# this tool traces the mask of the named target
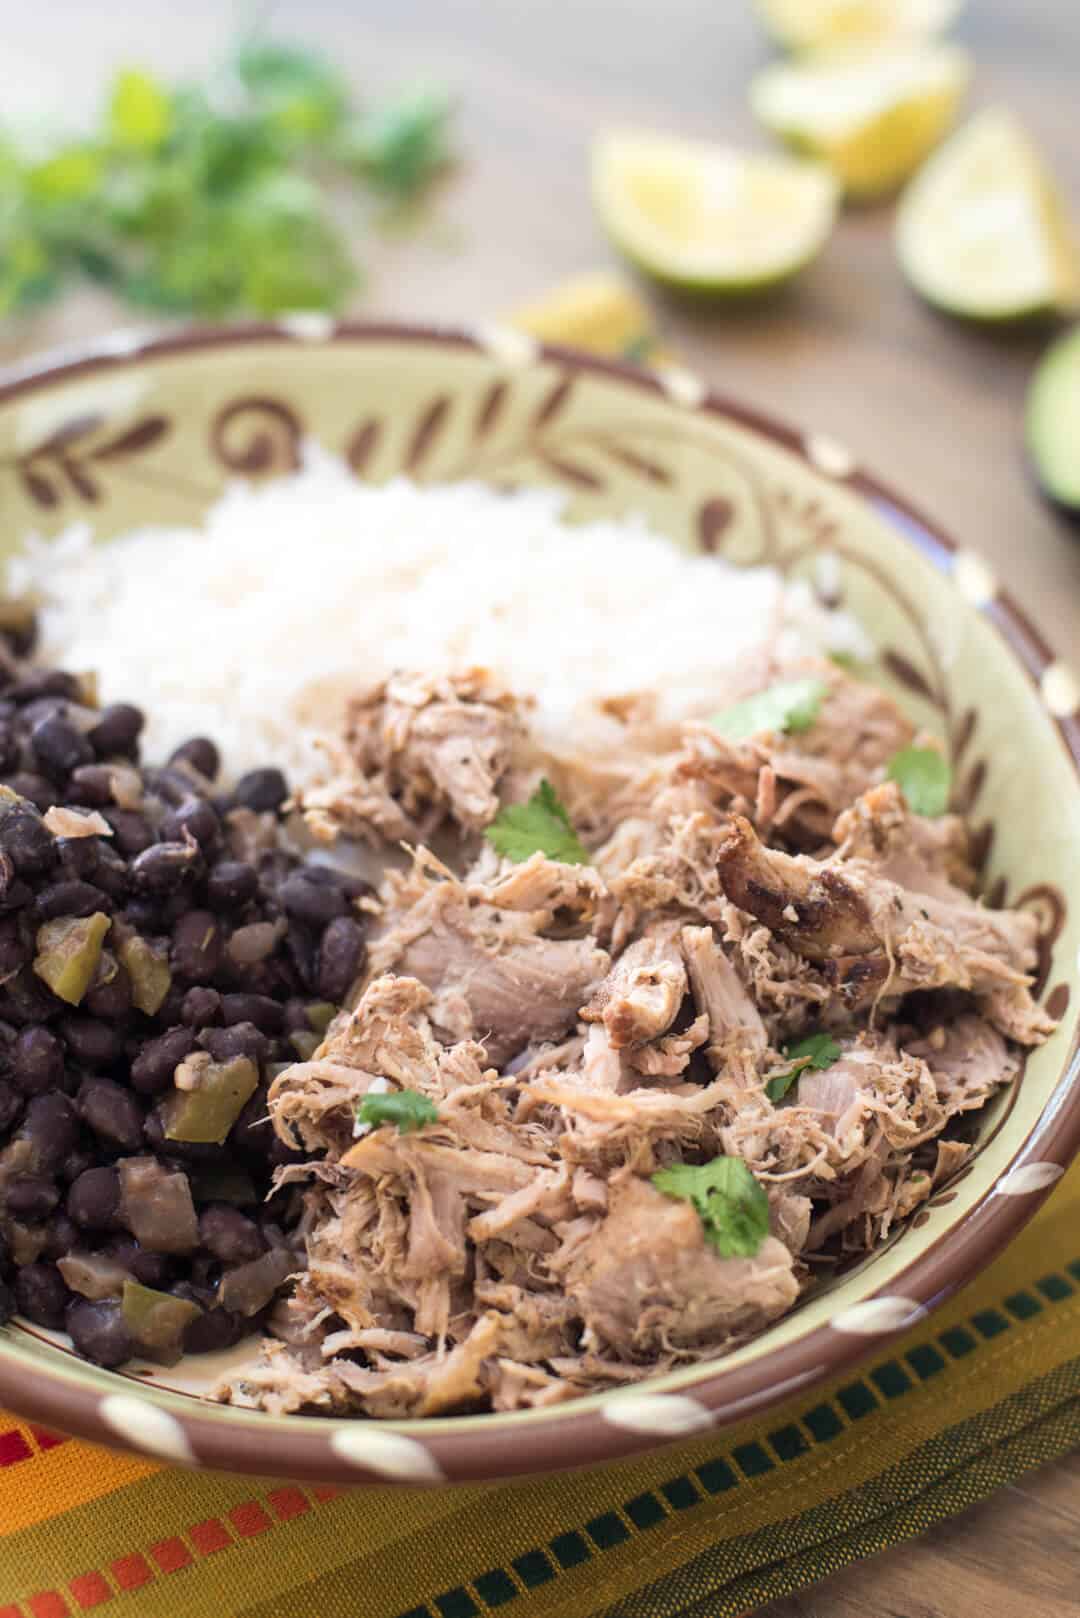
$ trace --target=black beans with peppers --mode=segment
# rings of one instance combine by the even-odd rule
[[[219,781],[223,761],[211,740],[193,736],[156,770],[138,763],[142,710],[124,702],[100,709],[75,675],[20,663],[27,637],[0,642],[0,1323],[17,1310],[39,1326],[68,1330],[77,1353],[108,1367],[137,1356],[162,1360],[230,1345],[262,1322],[295,1258],[288,1235],[300,1212],[297,1189],[272,1190],[274,1169],[291,1158],[266,1121],[266,1089],[280,1067],[307,1053],[364,965],[364,919],[356,903],[368,889],[352,875],[305,862],[286,834],[287,781],[273,766],[243,774],[231,789]]]

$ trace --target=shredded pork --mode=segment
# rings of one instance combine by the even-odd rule
[[[302,805],[316,834],[412,847],[407,869],[388,869],[376,902],[366,978],[354,1007],[338,1016],[315,1056],[280,1073],[269,1092],[270,1117],[283,1143],[306,1156],[280,1169],[280,1180],[304,1181],[307,1262],[258,1359],[222,1390],[222,1397],[275,1411],[303,1409],[396,1417],[543,1406],[731,1350],[787,1311],[827,1268],[884,1240],[970,1156],[963,1118],[1018,1076],[1025,1048],[1047,1038],[1054,1025],[1031,994],[1037,941],[1034,917],[979,902],[963,819],[912,815],[885,767],[915,731],[890,698],[828,666],[820,714],[804,733],[730,742],[698,723],[674,737],[629,722],[642,705],[628,703],[626,756],[608,759],[542,756],[522,725],[523,706],[475,672],[454,681],[402,674],[352,704],[334,775]],[[721,1252],[694,1204],[652,1183],[661,1169],[740,1158],[767,1197],[767,1229],[744,1253]],[[590,854],[590,864],[564,865],[539,852],[515,865],[476,837],[506,803],[521,803],[543,774],[554,784]],[[424,1099],[426,1115],[414,1130],[357,1121],[364,1098],[402,1091]],[[829,1044],[823,1064],[796,1066],[787,1048],[814,1033]],[[437,858],[422,840],[450,824],[460,833],[460,857]]]

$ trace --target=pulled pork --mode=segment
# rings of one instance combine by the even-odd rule
[[[963,820],[914,816],[885,768],[914,730],[888,697],[827,666],[820,715],[803,733],[729,742],[696,722],[643,748],[640,726],[623,758],[545,757],[521,724],[522,706],[477,671],[452,681],[401,675],[352,703],[334,777],[302,803],[317,835],[361,837],[382,848],[456,825],[464,853],[451,866],[417,845],[407,869],[388,869],[376,902],[366,978],[354,1008],[338,1015],[314,1057],[282,1071],[269,1090],[270,1117],[291,1158],[278,1178],[304,1182],[307,1262],[260,1355],[220,1396],[271,1410],[357,1411],[376,1418],[543,1406],[730,1350],[787,1311],[828,1265],[880,1243],[969,1156],[962,1119],[1018,1075],[1024,1047],[1044,1040],[1054,1026],[1030,993],[1037,945],[1035,918],[979,903]],[[738,1157],[765,1194],[768,1228],[745,1251],[721,1253],[697,1207],[652,1182],[659,1170]],[[544,774],[558,787],[592,863],[564,865],[539,852],[515,865],[474,838],[505,803],[520,801]],[[411,1091],[416,1128],[379,1122],[365,1101]],[[825,1061],[798,1068],[785,1048],[813,1033],[826,1039]]]

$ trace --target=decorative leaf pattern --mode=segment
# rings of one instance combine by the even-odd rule
[[[252,476],[278,474],[299,469],[302,425],[296,412],[281,400],[262,396],[249,396],[233,400],[216,413],[210,425],[210,449],[220,463],[230,470]]]
[[[379,418],[371,417],[358,426],[348,439],[345,452],[346,462],[355,475],[363,477],[378,447],[382,434],[382,426]]]
[[[161,415],[146,416],[115,437],[98,444],[86,443],[106,426],[106,419],[98,413],[84,413],[63,423],[31,449],[16,457],[12,463],[20,481],[29,498],[42,509],[54,509],[62,504],[64,486],[68,487],[83,503],[94,504],[102,499],[102,486],[87,468],[86,462],[107,463],[142,453],[167,435],[169,428],[168,419]]]
[[[451,399],[444,395],[435,399],[423,412],[409,440],[404,462],[404,469],[411,474],[417,472],[436,443],[449,415]]]
[[[534,416],[532,424],[534,432],[550,426],[565,409],[575,384],[575,378],[573,372],[568,372],[559,378],[542,400]]]

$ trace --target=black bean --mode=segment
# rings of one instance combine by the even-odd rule
[[[7,979],[29,960],[34,948],[34,934],[20,917],[0,917],[0,980]]]
[[[93,762],[95,754],[91,743],[75,725],[56,712],[36,721],[31,731],[30,738],[34,753],[43,773],[55,779],[65,779],[75,767]]]
[[[55,1092],[31,1097],[18,1135],[32,1144],[37,1165],[44,1170],[54,1170],[76,1146],[79,1136],[78,1116],[72,1102],[65,1095]]]
[[[223,1020],[223,1004],[221,994],[215,989],[203,986],[195,986],[188,990],[184,997],[180,1014],[182,1023],[190,1029],[219,1025]]]
[[[70,1218],[83,1229],[95,1231],[108,1231],[116,1228],[121,1194],[120,1180],[116,1168],[109,1166],[98,1166],[87,1169],[69,1187],[66,1206]]]
[[[222,930],[218,919],[207,910],[196,909],[190,911],[177,922],[173,932],[170,964],[177,975],[190,981],[203,982],[213,977],[220,965],[223,946]]]
[[[156,768],[143,771],[144,781],[148,791],[163,802],[175,808],[195,793],[195,784],[190,774],[181,769]]]
[[[23,1098],[13,1084],[6,1079],[0,1077],[0,1136],[6,1135],[18,1121],[23,1105]]]
[[[157,1038],[149,1041],[144,1045],[131,1065],[130,1082],[135,1089],[146,1095],[160,1094],[171,1086],[175,1069],[195,1048],[195,1035],[189,1027],[175,1027]]]
[[[132,1237],[125,1233],[112,1236],[104,1245],[103,1251],[124,1267],[142,1284],[160,1290],[165,1288],[174,1272],[174,1265],[169,1255],[152,1252],[144,1248]]]
[[[0,814],[0,847],[11,859],[18,875],[25,878],[39,876],[50,870],[57,860],[57,850],[55,841],[33,804],[24,801],[7,804]]]
[[[18,1219],[32,1223],[43,1221],[56,1207],[60,1199],[60,1193],[53,1181],[40,1175],[25,1174],[12,1177],[4,1188],[3,1197],[8,1213]]]
[[[172,982],[169,989],[156,1014],[156,1020],[159,1026],[169,1028],[178,1025],[185,994],[185,987],[182,983]]]
[[[222,1274],[222,1263],[208,1252],[197,1252],[190,1262],[189,1280],[194,1287],[207,1290],[212,1298]]]
[[[58,881],[47,885],[39,891],[33,902],[33,914],[38,923],[61,917],[87,917],[99,911],[110,912],[113,904],[100,889],[88,882],[76,879]]]
[[[82,1004],[92,1016],[110,1022],[122,1023],[131,1012],[131,980],[123,967],[118,967],[116,973],[107,981],[92,987],[85,996]]]
[[[277,810],[288,796],[287,782],[282,772],[275,768],[262,768],[246,773],[235,785],[232,796],[236,804],[260,812]]]
[[[283,1031],[286,1035],[292,1032],[311,1032],[311,1026],[306,1012],[311,1000],[298,996],[293,996],[286,1000],[283,1010]]]
[[[208,1028],[201,1030],[198,1036],[198,1042],[211,1056],[215,1062],[225,1063],[238,1057],[247,1057],[261,1065],[268,1059],[269,1046],[266,1037],[250,1022],[243,1022],[227,1028]]]
[[[301,862],[298,857],[281,848],[269,848],[258,854],[256,862],[261,890],[269,897],[275,897],[279,887],[291,874],[299,868]]]
[[[98,1161],[98,1152],[77,1147],[64,1158],[59,1170],[60,1176],[69,1186],[84,1172],[96,1166]]]
[[[210,872],[206,885],[207,902],[214,910],[234,910],[249,902],[256,894],[258,887],[258,876],[253,866],[244,862],[228,860],[218,861]]]
[[[279,900],[288,915],[301,923],[320,930],[336,918],[343,916],[347,910],[347,900],[339,888],[313,880],[306,872],[295,872],[284,881],[278,891]]]
[[[0,850],[0,911],[11,912],[29,905],[33,897],[32,890],[28,884],[16,876],[13,862],[9,855]]]
[[[154,843],[154,834],[148,819],[140,812],[132,809],[108,808],[103,811],[106,821],[113,829],[116,848],[128,858],[138,855]]]
[[[45,1239],[40,1256],[54,1261],[68,1254],[80,1244],[80,1231],[66,1213],[58,1210],[49,1220],[46,1227]]]
[[[54,1018],[64,1009],[64,1005],[47,990],[39,978],[29,970],[24,968],[5,982],[0,990],[0,1017],[21,1027],[45,1023]]]
[[[97,808],[103,808],[112,802],[112,771],[109,767],[99,764],[80,765],[73,771],[67,784],[66,793],[67,800],[74,804]]]
[[[225,1025],[230,1026],[246,1022],[252,1024],[263,1033],[269,1036],[281,1034],[283,1027],[283,1014],[281,1005],[273,999],[263,995],[243,993],[227,993],[222,998],[222,1012]]]
[[[138,738],[144,726],[145,719],[141,710],[127,703],[117,703],[108,706],[103,710],[97,724],[87,732],[87,740],[99,757],[111,757],[119,755],[133,756],[137,752]]]
[[[23,799],[43,813],[56,804],[60,795],[60,790],[57,785],[36,772],[20,771],[6,778],[3,783]]]
[[[314,992],[316,985],[317,975],[318,940],[311,930],[294,920],[289,925],[284,942],[286,952],[295,969],[303,989]]]
[[[164,816],[161,825],[162,838],[172,841],[182,841],[185,829],[205,853],[219,843],[221,831],[220,820],[212,806],[204,799],[191,796]]]
[[[268,1117],[268,1087],[261,1084],[253,1093],[241,1111],[228,1137],[230,1146],[238,1150],[248,1151],[264,1158],[273,1135],[273,1130]]]
[[[83,1080],[76,1097],[76,1106],[82,1119],[98,1138],[107,1144],[131,1151],[137,1150],[143,1142],[143,1113],[135,1096],[123,1086],[107,1078],[92,1077]]]
[[[174,894],[197,869],[200,857],[197,845],[193,842],[164,842],[148,847],[133,860],[131,868],[132,881],[136,891],[160,898]]]
[[[312,861],[304,867],[304,875],[313,882],[337,888],[351,901],[372,895],[375,891],[371,883],[358,875],[324,863]]]
[[[160,933],[163,925],[160,905],[151,897],[131,896],[123,908],[123,919],[138,932],[146,936]]]
[[[24,1266],[18,1271],[15,1282],[15,1291],[19,1312],[34,1323],[55,1330],[63,1330],[65,1310],[72,1296],[55,1264],[39,1261]]]
[[[212,781],[216,778],[220,769],[220,754],[214,742],[206,737],[195,736],[184,742],[173,752],[168,761],[170,765],[185,763],[192,765],[205,779]]]
[[[265,1249],[265,1243],[255,1221],[227,1204],[211,1203],[199,1215],[199,1239],[202,1247],[224,1264],[239,1264],[259,1257]]]
[[[173,1294],[199,1304],[205,1312],[192,1321],[184,1331],[183,1348],[186,1353],[216,1352],[233,1346],[244,1338],[252,1328],[252,1323],[236,1313],[213,1307],[213,1293],[181,1281],[172,1287]]]
[[[95,1300],[76,1298],[68,1307],[65,1314],[65,1327],[77,1352],[91,1362],[106,1368],[113,1368],[122,1364],[136,1352],[136,1345],[124,1321],[121,1302],[113,1297]]]
[[[35,725],[45,718],[57,716],[66,720],[70,716],[71,704],[69,700],[57,695],[39,697],[23,704],[19,713],[20,729],[27,734]]]
[[[14,1291],[6,1284],[0,1281],[0,1325],[6,1324],[16,1312],[17,1304]]]
[[[0,775],[5,775],[18,769],[20,754],[20,743],[13,727],[8,721],[0,725]]]
[[[319,994],[337,1005],[343,1001],[364,964],[365,946],[363,928],[350,916],[341,916],[330,923],[323,933],[318,950],[316,984]]]
[[[55,1088],[63,1075],[63,1044],[45,1027],[25,1027],[16,1041],[11,1072],[19,1088],[27,1095],[40,1095]]]
[[[91,1016],[73,1014],[63,1018],[59,1025],[59,1030],[76,1061],[87,1068],[96,1069],[109,1066],[123,1054],[123,1041],[115,1027]]]
[[[305,1150],[289,1148],[275,1133],[264,1147],[267,1163],[273,1167],[304,1162],[308,1160],[308,1154]]]
[[[208,1167],[221,1167],[227,1165],[231,1149],[215,1143],[187,1142],[169,1139],[165,1133],[165,1128],[159,1106],[154,1106],[147,1115],[144,1128],[145,1138],[154,1154],[166,1161],[173,1159],[186,1170],[193,1165],[204,1165]]]
[[[8,689],[6,696],[19,705],[24,705],[43,697],[60,697],[70,701],[77,701],[81,693],[78,678],[65,670],[53,669],[23,670],[17,683]]]

